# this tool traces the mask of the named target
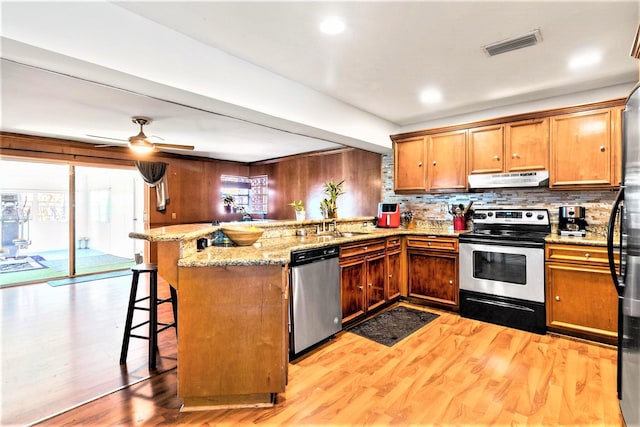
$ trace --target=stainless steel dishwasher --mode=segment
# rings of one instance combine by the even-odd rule
[[[330,246],[292,252],[290,267],[291,288],[290,305],[290,359],[295,358],[307,350],[331,337],[342,329],[342,319],[340,291],[340,273],[338,260],[339,246]]]

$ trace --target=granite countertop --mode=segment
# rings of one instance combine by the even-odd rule
[[[563,236],[559,235],[557,231],[557,227],[554,227],[551,234],[546,239],[546,243],[571,244],[575,245],[606,246],[607,244],[607,225],[590,225],[587,230],[585,237]],[[619,243],[619,237],[614,235],[614,244]]]
[[[322,236],[312,231],[321,221],[317,220],[295,221],[277,221],[263,222],[257,221],[238,223],[225,223],[218,225],[204,223],[175,225],[151,229],[142,233],[132,232],[128,236],[153,242],[170,241],[188,241],[211,235],[227,225],[259,226],[265,230],[263,236],[251,246],[209,247],[180,259],[177,264],[182,267],[193,267],[233,265],[288,264],[292,251],[315,248],[330,245],[339,245],[379,238],[407,235],[425,235],[447,237],[457,237],[465,231],[454,231],[450,221],[427,221],[418,223],[416,228],[389,228],[361,227],[362,222],[371,221],[370,217],[360,218],[338,219],[338,229],[343,232],[354,231],[365,233],[346,237]],[[606,246],[606,230],[601,227],[592,229],[583,237],[559,236],[556,229],[545,239],[547,243],[599,246]],[[299,229],[307,229],[307,236],[296,236],[295,231]]]
[[[181,267],[197,267],[234,265],[289,264],[292,251],[321,247],[329,245],[339,245],[378,238],[382,238],[405,235],[425,235],[457,237],[459,233],[453,231],[451,226],[447,228],[439,227],[425,227],[412,229],[398,228],[374,228],[370,231],[363,234],[345,237],[324,236],[315,234],[311,234],[304,236],[286,236],[260,239],[251,246],[239,246],[225,247],[211,246],[193,255],[180,259],[177,264]]]
[[[207,223],[202,223],[180,224],[154,228],[140,232],[130,232],[128,237],[137,239],[146,240],[150,242],[171,241],[176,241],[194,239],[210,235],[216,231],[226,226],[256,226],[268,230],[286,228],[291,229],[312,227],[322,222],[322,220],[289,221],[285,220],[271,221],[265,221],[256,220],[244,222],[230,222],[217,224]],[[348,222],[364,222],[371,221],[373,217],[363,217],[361,218],[338,219],[337,223]]]

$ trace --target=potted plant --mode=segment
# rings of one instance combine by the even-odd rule
[[[232,209],[235,204],[234,197],[230,194],[224,194],[222,197],[223,204],[225,209],[225,212],[230,213],[231,213]]]
[[[306,216],[306,213],[304,205],[301,200],[297,201],[296,202],[295,200],[288,204],[293,207],[295,212],[296,218],[297,221],[301,221],[305,220]]]
[[[324,183],[324,192],[329,198],[325,198],[321,204],[321,210],[323,209],[322,204],[326,202],[326,209],[327,217],[333,218],[337,218],[337,200],[340,195],[345,194],[343,187],[344,183],[344,179],[338,183],[333,180]]]

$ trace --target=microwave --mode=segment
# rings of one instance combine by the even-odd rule
[[[395,228],[399,227],[401,222],[400,207],[399,203],[379,203],[378,207],[377,224],[378,227],[389,228]]]

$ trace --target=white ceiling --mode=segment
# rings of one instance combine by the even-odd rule
[[[124,139],[138,132],[129,117],[142,114],[155,120],[144,131],[173,143],[195,145],[196,155],[247,162],[348,145],[383,153],[390,151],[390,133],[463,122],[470,117],[490,117],[625,96],[638,79],[638,63],[628,55],[640,17],[637,1],[544,1],[458,2],[454,1],[330,2],[102,2],[1,2],[2,17],[2,131],[59,137],[98,144],[103,142],[86,134]],[[494,57],[485,56],[481,46],[525,33],[540,28],[542,44]],[[603,61],[589,68],[573,71],[567,65],[573,54],[598,51]],[[329,37],[317,31],[320,20],[329,15],[343,17],[347,31]],[[420,91],[434,87],[442,92],[442,101],[431,106],[420,103]]]

